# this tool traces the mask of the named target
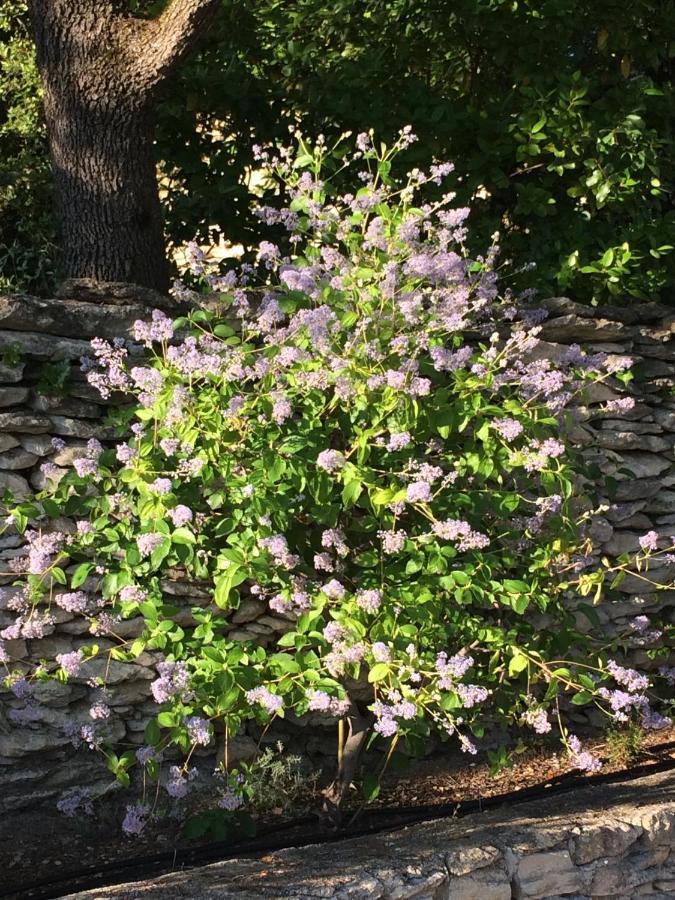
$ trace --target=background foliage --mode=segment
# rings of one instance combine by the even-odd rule
[[[185,65],[159,109],[157,146],[164,176],[168,238],[175,243],[208,236],[209,225],[219,226],[230,241],[252,244],[260,226],[250,215],[247,177],[253,164],[252,145],[285,135],[288,123],[303,120],[307,132],[334,134],[348,128],[390,134],[409,122],[421,139],[417,146],[420,160],[434,155],[457,162],[459,203],[474,199],[472,233],[479,245],[499,226],[507,254],[521,261],[537,261],[536,283],[543,292],[566,292],[583,301],[668,296],[674,270],[675,218],[672,189],[673,69],[675,10],[673,0],[599,0],[592,4],[576,0],[394,0],[386,4],[368,0],[298,0],[291,5],[280,0],[226,0],[199,54]],[[26,36],[23,0],[1,0],[0,25],[4,44],[0,57],[0,169],[0,278],[17,286],[42,289],[50,273],[55,237],[47,196],[44,136],[38,113],[35,73]],[[153,13],[163,4],[136,2],[136,11]]]

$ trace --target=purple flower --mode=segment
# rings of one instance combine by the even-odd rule
[[[199,745],[206,746],[211,742],[211,730],[208,721],[198,716],[193,716],[186,719],[185,723],[187,728],[188,734],[192,742]]]
[[[417,481],[408,485],[406,492],[406,497],[409,502],[414,503],[427,503],[431,501],[432,497],[432,492],[429,483],[425,481]]]
[[[517,438],[524,430],[523,426],[519,421],[512,418],[505,418],[503,419],[493,421],[492,425],[498,432],[504,440],[511,441]]]
[[[180,440],[173,438],[162,438],[159,443],[160,447],[166,456],[174,456],[180,445]]]
[[[250,705],[257,703],[263,706],[270,715],[274,715],[283,709],[283,700],[280,696],[273,694],[266,686],[260,686],[246,692],[246,699]]]
[[[568,740],[568,745],[572,765],[581,770],[593,773],[599,771],[602,767],[600,760],[588,751],[583,749],[580,740],[574,735],[569,735]]]
[[[165,534],[149,532],[138,536],[136,542],[141,556],[146,557],[151,555],[163,543],[166,538]]]
[[[332,579],[322,586],[321,590],[329,599],[338,600],[343,598],[345,594],[345,587],[336,579]]]
[[[357,591],[355,597],[357,605],[362,609],[371,613],[375,613],[380,608],[381,602],[381,592],[376,589],[370,589],[368,590],[362,589]]]
[[[657,532],[653,530],[651,530],[639,538],[639,544],[641,548],[645,553],[658,550],[658,544],[659,536]]]
[[[610,413],[621,413],[631,411],[635,406],[635,400],[631,397],[626,397],[608,401],[606,405],[606,411]]]
[[[168,794],[175,799],[182,799],[189,793],[189,779],[187,774],[178,766],[174,765],[169,768],[169,777],[164,786]]]
[[[160,677],[151,683],[150,687],[155,701],[159,704],[165,703],[177,695],[186,692],[189,680],[189,672],[185,663],[181,661],[174,662],[170,661],[163,661],[158,664],[157,669]]]
[[[407,430],[402,432],[391,432],[385,448],[392,453],[406,448],[410,444],[412,439],[410,434]]]
[[[481,686],[470,684],[466,685],[461,683],[456,685],[455,690],[459,696],[465,708],[470,708],[483,702],[489,697],[489,691]]]
[[[133,327],[134,338],[139,341],[143,341],[148,347],[154,342],[170,341],[174,333],[174,329],[173,322],[161,310],[155,309],[152,313],[152,319],[150,323],[139,320],[135,321]]]
[[[167,511],[167,515],[171,520],[176,528],[181,527],[185,525],[193,519],[193,514],[191,509],[183,504],[180,504],[175,507]]]
[[[160,495],[166,495],[170,493],[173,487],[171,479],[162,477],[159,477],[149,484],[149,489]]]
[[[373,657],[376,662],[389,662],[391,659],[391,652],[388,646],[384,643],[380,641],[376,641],[372,646],[371,650]]]
[[[83,652],[80,650],[64,654],[60,654],[56,656],[56,661],[63,669],[69,677],[74,677],[78,675],[83,661]]]
[[[345,463],[345,459],[343,454],[335,450],[329,449],[320,452],[317,458],[317,466],[332,474],[342,469]]]
[[[89,604],[89,597],[85,592],[81,591],[75,591],[77,592],[63,593],[55,595],[54,600],[59,607],[71,613],[85,613]]]
[[[404,546],[407,536],[405,531],[399,530],[397,531],[381,531],[377,533],[382,542],[382,549],[385,554],[394,554],[399,552]]]
[[[348,555],[349,549],[343,532],[339,529],[328,529],[323,532],[321,540],[322,546],[326,548],[333,548],[340,558]]]
[[[619,666],[615,661],[611,660],[606,664],[606,669],[616,682],[626,687],[630,691],[634,693],[640,692],[648,689],[650,684],[648,677],[637,672],[636,670]]]
[[[97,701],[89,708],[89,714],[92,719],[97,720],[101,720],[109,718],[111,714],[110,707],[105,703],[101,701]]]
[[[231,812],[237,810],[243,805],[243,801],[242,797],[230,788],[228,787],[218,803],[219,807]]]
[[[523,720],[534,729],[537,734],[543,734],[551,732],[551,725],[548,719],[546,712],[543,708],[530,708],[523,714]]]

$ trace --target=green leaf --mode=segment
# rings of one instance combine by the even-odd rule
[[[227,570],[215,580],[214,602],[222,609],[226,609],[229,605],[229,599],[233,588],[247,580],[248,574],[247,570],[236,564],[231,564]]]
[[[148,723],[145,729],[144,736],[145,742],[155,747],[159,742],[161,738],[161,731],[157,719],[153,718]]]
[[[172,542],[176,544],[191,545],[196,543],[196,537],[187,527],[178,527],[173,533],[171,537]]]
[[[380,662],[382,663],[376,663],[370,670],[368,677],[368,681],[371,683],[376,683],[381,681],[389,675],[391,671],[389,664]]]
[[[85,581],[94,567],[92,563],[82,563],[76,568],[71,577],[71,587],[73,590],[81,586]]]
[[[590,691],[584,690],[578,692],[572,696],[571,701],[574,705],[585,705],[593,700],[593,695]]]

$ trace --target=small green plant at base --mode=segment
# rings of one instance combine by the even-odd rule
[[[614,726],[608,729],[606,735],[607,756],[611,766],[628,767],[636,761],[643,749],[645,740],[645,732],[639,725],[633,722],[621,726]]]

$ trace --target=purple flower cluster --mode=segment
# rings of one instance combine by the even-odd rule
[[[211,728],[207,720],[198,716],[192,716],[184,720],[190,740],[195,744],[206,746],[211,742]]]
[[[284,705],[282,697],[272,693],[267,687],[261,685],[246,692],[246,697],[247,701],[250,705],[259,704],[271,715],[275,715],[282,710]]]
[[[482,549],[488,546],[490,542],[489,538],[480,532],[473,530],[468,522],[461,520],[448,519],[443,521],[435,522],[432,527],[433,533],[441,539],[456,542],[458,550],[462,552],[469,550]]]
[[[282,534],[277,534],[270,537],[259,539],[259,547],[268,551],[272,557],[276,566],[289,570],[294,568],[299,563],[299,558],[297,555],[290,553],[287,540]]]
[[[339,471],[344,467],[345,461],[344,455],[338,451],[329,449],[320,452],[317,458],[317,466],[323,469],[327,472],[333,474]]]
[[[309,702],[308,709],[312,711],[322,712],[337,718],[343,717],[348,712],[350,705],[349,700],[332,697],[324,691],[311,689],[307,691],[306,697]]]
[[[583,750],[580,740],[574,735],[569,735],[567,741],[570,754],[570,760],[573,766],[581,770],[592,774],[598,772],[602,767],[602,762],[588,750]]]
[[[181,661],[162,661],[157,666],[159,678],[152,682],[150,686],[155,701],[159,704],[167,702],[175,697],[186,693],[189,682],[189,674],[186,664]]]

